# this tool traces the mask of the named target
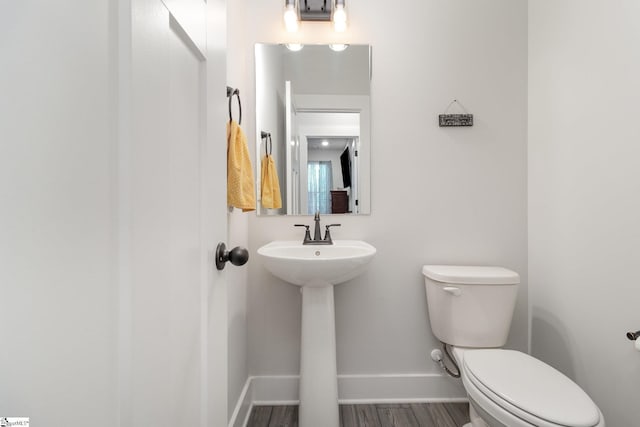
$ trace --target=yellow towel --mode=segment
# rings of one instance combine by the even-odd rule
[[[243,212],[255,210],[256,205],[255,200],[254,177],[245,134],[236,121],[227,122],[227,205],[242,209]]]
[[[262,160],[261,165],[261,199],[263,207],[274,209],[282,208],[281,196],[278,176],[273,157],[269,155],[265,155]]]

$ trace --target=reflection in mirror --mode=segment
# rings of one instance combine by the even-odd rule
[[[282,197],[282,207],[278,209],[266,209],[261,202],[261,162],[256,160],[258,215],[309,215],[318,211],[322,214],[370,214],[370,47],[366,45],[350,45],[345,51],[335,52],[326,45],[306,45],[301,51],[291,51],[283,45],[256,44],[256,142],[257,159],[261,159],[268,151],[275,161]],[[265,142],[260,137],[261,132],[271,133],[273,146],[265,147]]]

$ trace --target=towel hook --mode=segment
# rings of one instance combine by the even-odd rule
[[[265,155],[269,157],[272,153],[272,143],[271,134],[267,132],[263,131],[261,131],[261,139],[265,140]]]
[[[229,115],[230,123],[233,119],[232,114],[232,101],[234,94],[237,98],[239,110],[239,117],[238,124],[241,124],[242,116],[242,111],[241,102],[239,94],[239,89],[227,86],[227,97],[229,98],[229,102],[228,106],[229,110]]]

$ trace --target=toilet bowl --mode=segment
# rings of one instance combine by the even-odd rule
[[[605,427],[604,417],[596,405],[580,387],[560,372],[536,358],[518,351],[500,349],[506,341],[515,305],[519,275],[513,271],[498,267],[425,265],[423,269],[432,331],[440,341],[453,348],[453,356],[459,368],[463,384],[469,398],[471,422],[463,427]]]

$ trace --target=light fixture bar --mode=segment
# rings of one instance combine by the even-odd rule
[[[331,19],[332,6],[334,0],[300,0],[300,8],[299,12],[301,21],[330,21]]]
[[[300,21],[331,21],[336,32],[342,32],[346,31],[347,23],[346,0],[285,0],[283,18],[285,27],[288,32],[297,32],[298,30]]]

